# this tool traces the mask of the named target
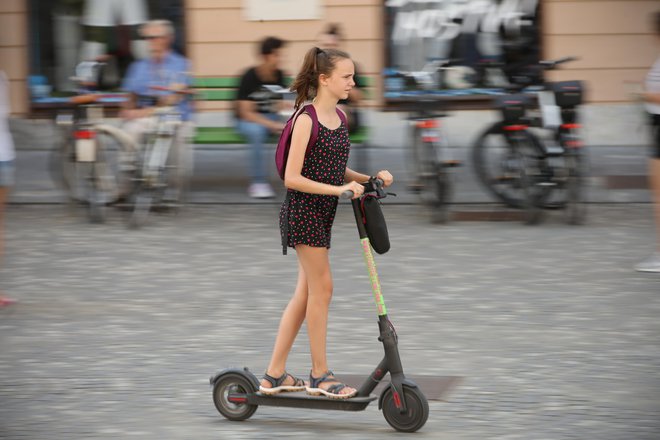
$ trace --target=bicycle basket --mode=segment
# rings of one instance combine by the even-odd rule
[[[496,107],[500,110],[503,118],[503,122],[507,124],[515,124],[520,123],[522,119],[526,114],[526,110],[529,106],[529,102],[530,100],[528,96],[521,94],[511,94],[497,97],[495,103]]]
[[[555,96],[556,103],[559,107],[566,108],[575,107],[582,104],[583,98],[583,86],[581,81],[563,81],[550,84]]]

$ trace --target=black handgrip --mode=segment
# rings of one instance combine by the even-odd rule
[[[549,70],[555,69],[557,66],[564,63],[578,60],[578,58],[573,56],[566,56],[568,57],[563,57],[556,60],[544,60],[539,62],[539,66],[540,64],[544,69]]]
[[[387,194],[384,189],[384,182],[382,179],[378,178],[373,178],[368,182],[370,183],[378,198],[383,198],[387,196]]]
[[[556,59],[556,64],[561,64],[567,62],[576,61],[580,58],[572,56],[568,56],[566,57],[561,58],[557,60]]]
[[[366,182],[362,184],[366,192],[376,192],[376,195],[380,198],[386,197],[388,193],[385,192],[384,187],[384,181],[379,178],[371,178]],[[351,190],[347,190],[341,193],[340,198],[345,199],[352,199],[354,196],[354,192]]]

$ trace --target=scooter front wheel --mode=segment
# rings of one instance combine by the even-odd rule
[[[214,403],[218,411],[226,418],[233,421],[238,421],[245,420],[252,416],[259,406],[247,403],[247,394],[256,392],[254,385],[250,380],[242,375],[235,373],[230,373],[222,376],[215,382],[213,390],[213,397]]]
[[[429,406],[426,398],[418,388],[412,388],[404,385],[403,392],[407,410],[403,413],[397,408],[391,386],[386,390],[382,402],[382,408],[383,414],[387,422],[395,429],[402,432],[415,432],[421,428],[427,421],[429,413]]]

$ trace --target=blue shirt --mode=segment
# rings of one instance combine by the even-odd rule
[[[151,106],[157,97],[169,95],[173,92],[153,90],[149,88],[153,86],[169,86],[174,83],[191,85],[191,79],[189,75],[190,63],[188,59],[174,52],[169,51],[160,63],[150,58],[139,60],[132,63],[129,68],[122,84],[122,90],[138,95],[137,107]],[[185,120],[189,120],[192,113],[192,108],[189,95],[176,105]],[[149,96],[153,98],[150,101]]]

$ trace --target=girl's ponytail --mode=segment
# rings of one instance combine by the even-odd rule
[[[305,55],[301,69],[291,86],[290,90],[297,93],[294,107],[297,109],[306,101],[316,94],[312,92],[318,88],[317,59],[319,52],[323,52],[317,47],[312,47]]]

